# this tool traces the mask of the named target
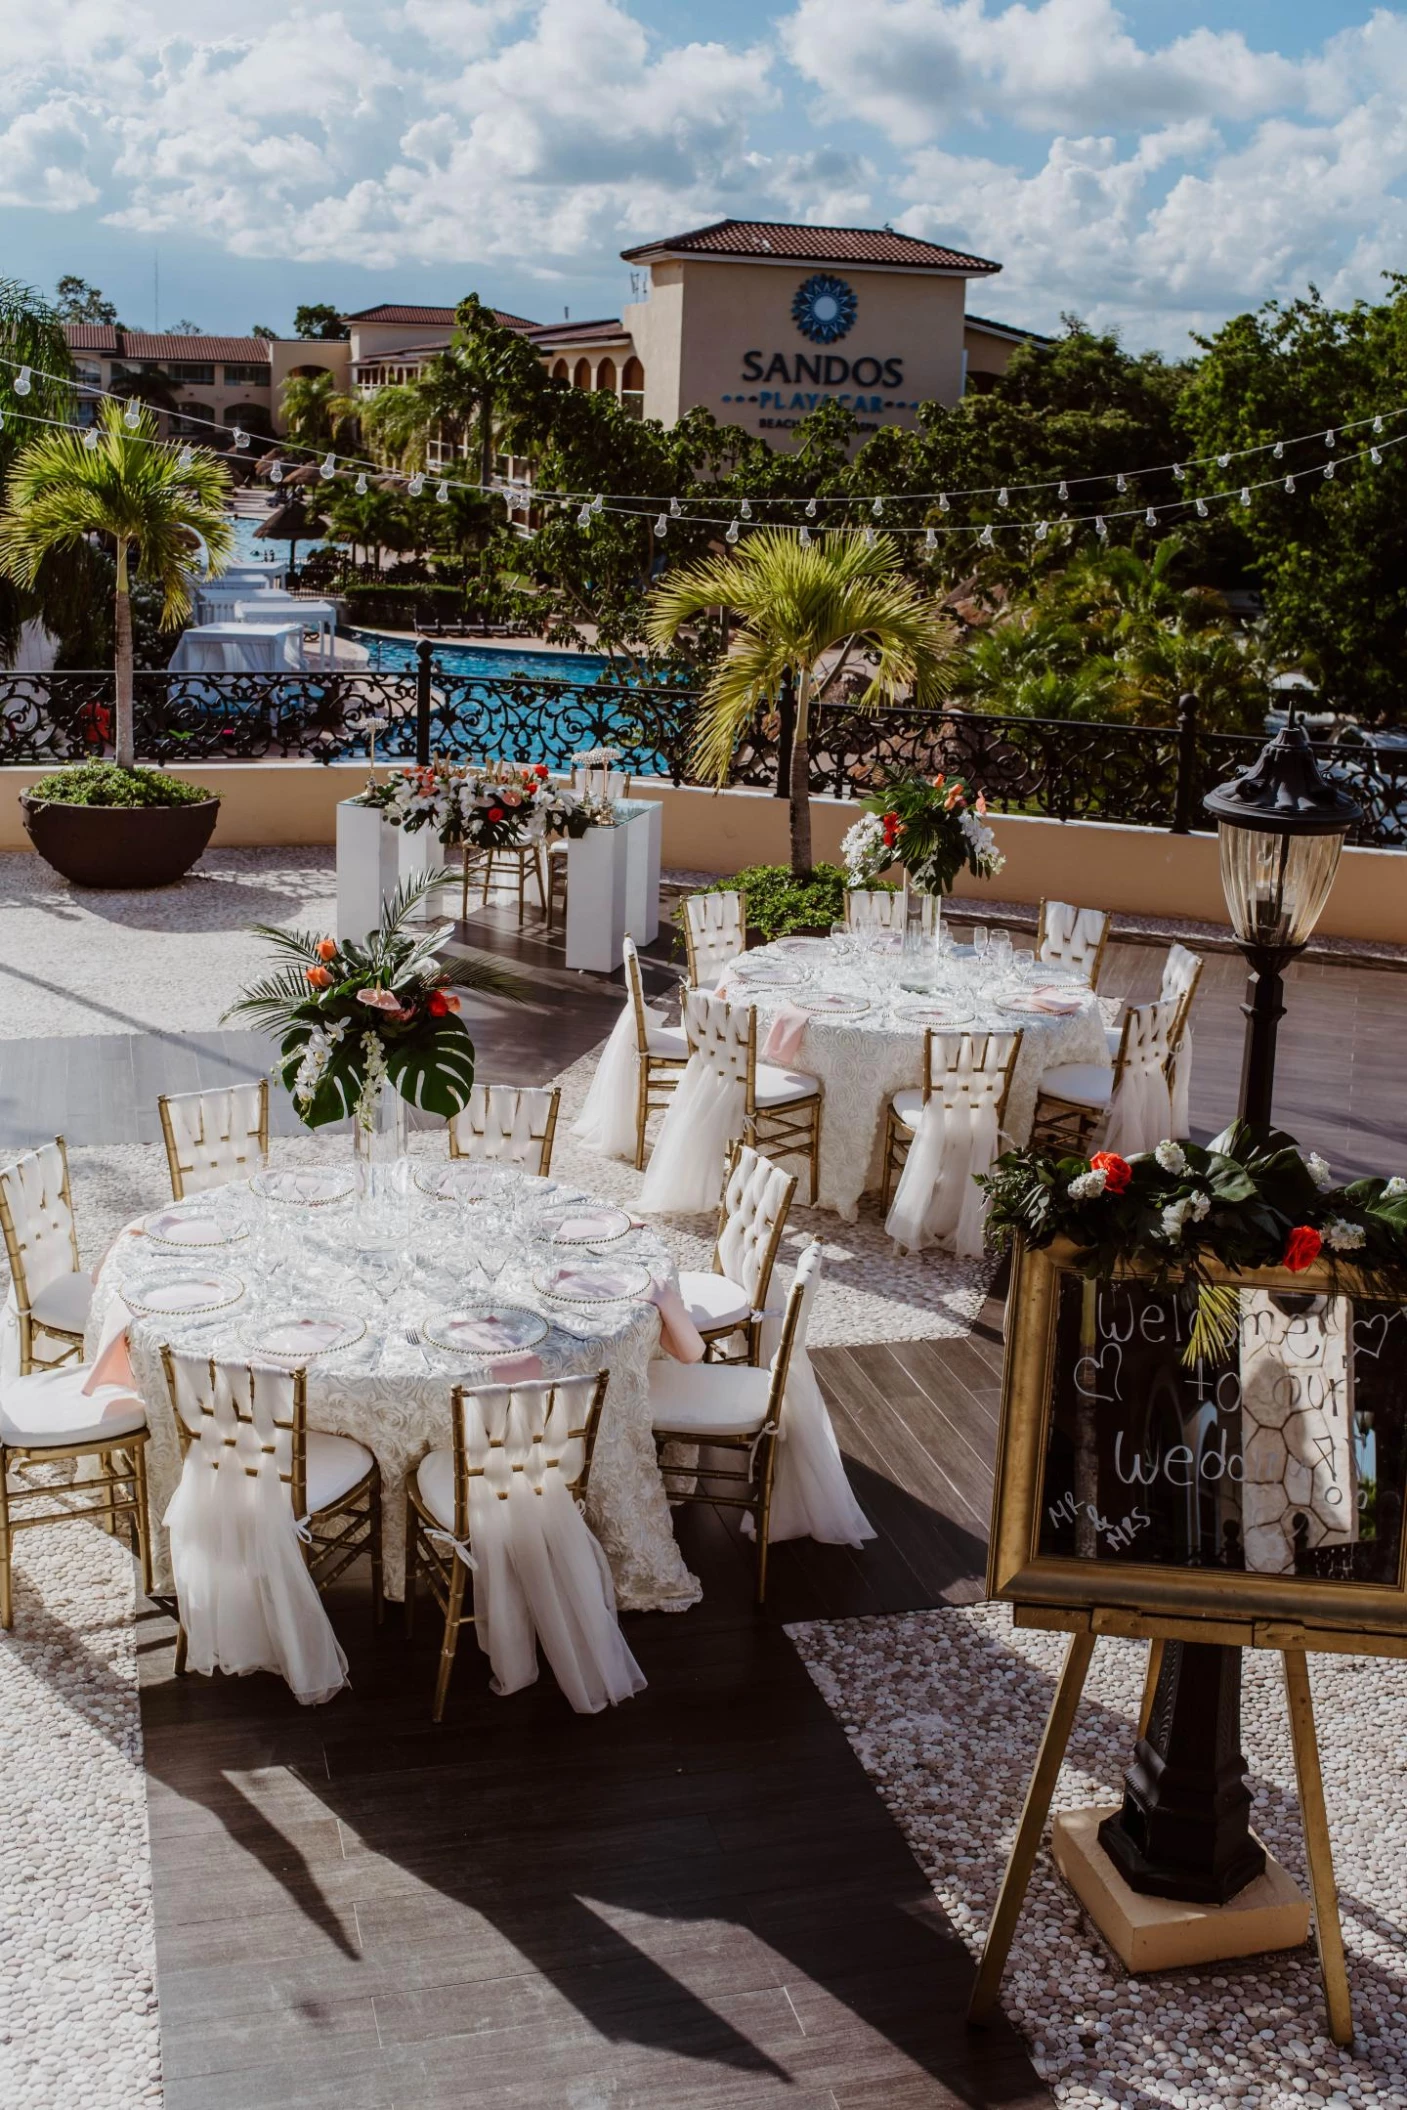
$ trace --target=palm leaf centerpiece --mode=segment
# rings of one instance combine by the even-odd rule
[[[224,1016],[242,1018],[279,1038],[281,1053],[275,1068],[305,1126],[316,1128],[349,1115],[369,1131],[383,1083],[413,1106],[450,1118],[467,1104],[474,1079],[475,1048],[460,1014],[460,990],[468,989],[513,998],[522,994],[517,979],[481,955],[442,960],[437,953],[450,927],[412,933],[405,927],[414,908],[452,875],[434,871],[404,885],[384,904],[378,928],[361,943],[267,925],[252,926],[285,963],[247,991]]]

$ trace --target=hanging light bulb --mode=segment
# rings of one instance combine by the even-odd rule
[[[1174,463],[1172,470],[1174,481],[1181,483],[1184,479],[1185,473],[1182,467],[1179,463]]]
[[[1335,473],[1335,463],[1331,460],[1324,465],[1324,476],[1326,480],[1333,480]]]
[[[1116,491],[1121,494],[1127,492],[1127,478],[1121,471],[1116,478]]]
[[[1293,474],[1287,474],[1284,480],[1284,490],[1289,495],[1294,495],[1296,488],[1295,479]]]
[[[881,496],[876,496],[873,501],[872,510],[873,517],[877,519],[882,516],[883,508],[883,502]]]
[[[1372,429],[1375,435],[1381,435],[1383,431],[1383,420],[1381,415],[1376,415],[1372,422]]]
[[[356,479],[354,489],[358,495],[366,495],[368,488],[368,482],[365,472],[360,472]]]
[[[442,505],[448,505],[450,496],[449,483],[445,480],[441,480],[438,484],[436,490],[436,501]]]
[[[741,500],[740,511],[741,517],[745,520],[750,520],[752,516],[750,501],[745,497]]]
[[[992,526],[989,522],[984,528],[979,540],[982,547],[990,548],[994,546],[994,536]]]
[[[731,544],[736,544],[739,539],[739,523],[735,518],[729,525],[724,539]]]
[[[97,448],[99,437],[97,426],[89,427],[84,438],[84,446],[86,450],[93,451]]]
[[[799,542],[801,546],[810,546],[811,538],[808,528],[803,524],[799,532]]]
[[[671,498],[669,509],[671,517],[676,518],[681,517],[681,507],[678,497]]]
[[[1375,466],[1380,466],[1382,461],[1382,455],[1380,450],[1375,446],[1370,448],[1369,453],[1370,462]]]
[[[592,512],[598,514],[602,512],[605,502],[603,494],[598,493],[591,502],[591,508]]]
[[[319,468],[319,475],[322,481],[331,481],[336,473],[336,460],[335,453],[329,451]]]
[[[809,499],[805,509],[806,515],[808,519],[814,519],[817,515],[817,503],[814,496]]]
[[[1004,485],[1000,490],[998,496],[998,503],[1000,507],[1005,508],[1009,506],[1009,489]]]
[[[281,463],[276,461],[270,471],[270,481],[276,485],[283,481],[284,473]]]
[[[190,468],[193,461],[193,449],[188,443],[181,450],[178,462],[178,466],[182,469]]]
[[[22,397],[30,395],[32,387],[31,369],[27,364],[20,368],[13,384],[15,394]]]
[[[1273,459],[1278,460],[1283,459],[1284,451],[1284,446],[1282,441],[1277,441],[1273,449]]]
[[[124,413],[124,423],[128,431],[136,431],[140,422],[140,412],[135,401],[130,401]]]
[[[936,551],[937,545],[936,531],[930,526],[926,531],[924,541],[924,549],[930,553]]]
[[[584,503],[581,507],[577,521],[578,528],[589,529],[592,523],[592,506],[588,503]]]
[[[1049,525],[1046,521],[1042,521],[1037,525],[1036,532],[1036,541],[1041,542],[1046,541],[1049,531]]]
[[[1067,500],[1069,495],[1067,482],[1063,479],[1059,485],[1057,495],[1061,501]]]
[[[867,525],[864,531],[864,543],[867,548],[874,548],[876,541],[875,531],[873,527]]]
[[[1251,501],[1250,489],[1246,486],[1242,486],[1239,496],[1239,501],[1243,507],[1248,507]]]
[[[247,448],[249,444],[249,435],[241,428],[237,426],[234,430],[234,444],[237,449],[242,450]]]
[[[1150,527],[1156,527],[1157,523],[1157,514],[1153,506],[1149,505],[1146,511],[1145,518],[1145,524]]]
[[[1333,449],[1336,445],[1336,432],[1331,428],[1324,433],[1324,445],[1329,449]]]
[[[1204,499],[1199,497],[1196,502],[1196,510],[1198,517],[1203,518],[1208,517],[1208,508]]]
[[[950,510],[950,503],[946,494],[940,494],[938,503],[940,512],[946,515]]]
[[[423,472],[418,471],[411,477],[408,488],[410,495],[418,498],[424,492],[425,478]]]
[[[1228,467],[1231,458],[1230,453],[1222,453],[1217,458],[1217,462],[1220,469],[1224,470]]]
[[[1095,526],[1096,532],[1101,542],[1107,542],[1108,538],[1107,524],[1103,516],[1099,515],[1095,519]]]
[[[653,532],[656,538],[663,539],[667,536],[668,520],[667,515],[662,514],[656,519]]]

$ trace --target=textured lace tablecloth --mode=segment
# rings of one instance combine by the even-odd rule
[[[804,980],[789,987],[751,987],[742,974],[729,974],[720,986],[730,1003],[752,1003],[757,1009],[759,1054],[777,1009],[801,996],[829,992],[865,997],[872,1008],[857,1016],[808,1019],[800,1050],[789,1067],[817,1076],[823,1085],[819,1205],[854,1222],[862,1195],[881,1185],[885,1109],[895,1091],[921,1084],[924,1027],[896,1016],[892,1006],[923,1000],[912,991],[880,986],[885,969],[863,956],[839,954],[829,940],[786,941],[747,953],[748,974],[762,974],[773,964],[804,972]],[[989,987],[963,988],[964,1005],[974,1016],[958,1030],[982,1033],[1020,1029],[1024,1035],[1007,1102],[1004,1133],[1018,1145],[1029,1139],[1041,1073],[1058,1064],[1108,1061],[1102,1015],[1093,996],[1074,983],[1070,993],[1082,996],[1081,1010],[1070,1016],[1004,1011],[997,1006],[995,974]],[[942,982],[942,963],[932,994],[939,1002],[955,992]]]
[[[450,1445],[450,1391],[456,1375],[447,1356],[431,1371],[427,1354],[404,1337],[434,1312],[484,1294],[483,1282],[418,1276],[383,1306],[356,1278],[343,1255],[356,1238],[350,1221],[334,1226],[322,1210],[308,1212],[302,1237],[290,1238],[274,1289],[251,1288],[237,1307],[198,1328],[134,1314],[127,1333],[132,1364],[149,1419],[148,1465],[157,1589],[172,1588],[166,1536],[159,1524],[180,1477],[179,1447],[159,1354],[164,1339],[239,1361],[257,1359],[244,1336],[250,1325],[277,1311],[338,1309],[368,1321],[369,1335],[351,1348],[308,1364],[308,1426],[358,1439],[374,1453],[382,1469],[385,1588],[393,1598],[404,1592],[405,1483],[427,1451]],[[510,1232],[510,1257],[494,1289],[495,1300],[530,1306],[553,1321],[551,1333],[535,1350],[548,1377],[608,1368],[610,1379],[592,1463],[586,1515],[607,1556],[622,1609],[688,1609],[703,1593],[677,1547],[652,1437],[647,1370],[660,1348],[660,1314],[649,1301],[565,1312],[533,1288],[526,1244]],[[145,1276],[178,1271],[178,1256],[161,1254],[144,1237],[123,1233],[103,1263],[96,1289],[85,1353],[93,1355],[111,1296]],[[412,1205],[409,1247],[422,1262],[447,1250],[441,1211],[418,1198]],[[677,1278],[672,1256],[653,1231],[639,1230],[609,1251],[648,1267],[655,1278]],[[206,1254],[201,1262],[244,1277],[253,1270]]]

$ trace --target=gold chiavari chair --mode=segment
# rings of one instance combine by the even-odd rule
[[[0,1168],[0,1219],[12,1280],[19,1335],[19,1362],[21,1375],[60,1364],[80,1355],[93,1295],[92,1277],[81,1268],[65,1139],[58,1137]],[[35,1353],[37,1340],[61,1343],[60,1354],[39,1356]]]
[[[559,1086],[533,1088],[476,1084],[467,1103],[448,1123],[449,1152],[452,1159],[479,1159],[517,1165],[530,1174],[547,1175],[550,1171],[561,1093]]]
[[[713,1361],[716,1348],[741,1333],[746,1334],[748,1363],[759,1363],[763,1314],[778,1253],[798,1178],[740,1142],[733,1146],[720,1205],[711,1271],[681,1271],[678,1281],[681,1295]]]
[[[174,1200],[179,1199],[246,1176],[267,1162],[269,1147],[269,1080],[264,1078],[194,1093],[158,1096],[158,1105]]]
[[[746,894],[741,890],[700,893],[685,899],[684,933],[688,963],[688,978],[691,986],[714,988],[725,968],[747,949]]]
[[[67,1363],[20,1377],[6,1386],[0,1404],[0,1628],[13,1625],[12,1557],[14,1538],[22,1530],[90,1520],[114,1533],[120,1519],[127,1518],[140,1566],[142,1591],[151,1594],[152,1578],[146,1464],[147,1421],[143,1403],[126,1386],[104,1385],[90,1394],[82,1389],[92,1375],[90,1366]],[[32,1471],[66,1462],[82,1462],[94,1468],[89,1478],[58,1487],[49,1479],[30,1481]]]
[[[1154,1002],[1129,1008],[1124,1017],[1113,1064],[1085,1063],[1058,1065],[1044,1072],[1040,1079],[1031,1139],[1039,1146],[1083,1154],[1098,1127],[1111,1115],[1120,1092],[1143,1072],[1160,1071],[1166,1082],[1187,1018],[1177,1003]],[[1162,1134],[1129,1148],[1153,1148]]]
[[[594,1375],[512,1386],[455,1387],[450,1397],[451,1445],[428,1453],[407,1485],[406,1534],[406,1631],[412,1633],[418,1579],[422,1572],[445,1619],[431,1718],[442,1722],[461,1629],[476,1622],[472,1596],[466,1610],[467,1579],[473,1562],[476,1514],[483,1504],[510,1500],[512,1476],[521,1475],[539,1495],[549,1475],[561,1481],[572,1500],[584,1502],[609,1374],[604,1369]]]
[[[1023,1037],[1021,1032],[981,1036],[928,1029],[924,1037],[922,1085],[893,1094],[887,1109],[880,1214],[887,1214],[897,1174],[901,1173],[924,1111],[936,1091],[951,1105],[991,1099],[999,1131],[1003,1123],[1012,1080]],[[935,1069],[935,1051],[941,1054],[941,1065]]]
[[[1054,900],[1041,900],[1036,941],[1037,961],[1068,966],[1081,975],[1091,990],[1096,988],[1109,935],[1111,919],[1108,913],[1097,909],[1084,909]]]
[[[623,946],[623,964],[627,993],[634,1017],[637,1049],[636,1170],[644,1167],[647,1126],[651,1113],[665,1109],[689,1059],[689,1044],[682,1028],[665,1025],[647,1008],[637,950],[632,939],[626,937]]]

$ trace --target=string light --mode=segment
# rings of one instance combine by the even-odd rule
[[[867,548],[871,548],[875,547],[876,540],[875,531],[873,526],[867,525],[864,531],[864,543]]]
[[[605,502],[604,495],[598,492],[591,502],[591,509],[594,514],[600,514],[604,508]]]
[[[187,443],[181,450],[178,460],[178,466],[182,469],[187,469],[192,466],[194,459],[194,448]]]
[[[124,424],[129,432],[135,432],[138,428],[140,421],[140,414],[137,404],[134,400],[129,402],[124,415]]]
[[[1331,428],[1324,433],[1324,443],[1325,447],[1332,450],[1336,445],[1336,432]]]
[[[748,498],[744,497],[741,502],[740,509],[741,518],[745,520],[750,520],[752,516],[751,504]]]
[[[1185,479],[1185,472],[1180,464],[1174,463],[1172,470],[1173,479],[1180,484]]]
[[[1042,521],[1037,525],[1036,532],[1036,540],[1043,543],[1046,540],[1049,530],[1048,522]]]
[[[408,486],[409,494],[413,497],[419,497],[424,491],[425,478],[422,472],[418,471],[411,476]]]
[[[811,542],[811,537],[808,528],[803,524],[799,532],[799,544],[804,547],[809,547]]]
[[[1124,494],[1127,490],[1127,478],[1121,471],[1116,479],[1116,489],[1119,494]]]
[[[883,502],[881,496],[876,496],[873,502],[872,509],[873,517],[877,519],[882,517],[883,507]]]
[[[1382,461],[1382,455],[1380,450],[1376,446],[1369,449],[1369,459],[1373,466],[1380,466]]]
[[[1228,467],[1231,457],[1228,452],[1217,457],[1217,464],[1219,468],[1223,470]]]
[[[680,503],[677,497],[673,497],[670,501],[669,511],[672,518],[677,518],[681,517],[681,508]]]
[[[1095,519],[1095,527],[1097,535],[1101,542],[1108,542],[1108,530],[1106,521],[1102,515],[1097,515]]]
[[[937,550],[937,538],[934,529],[930,526],[926,531],[924,541],[925,551],[931,554]]]
[[[659,539],[663,539],[667,536],[668,516],[662,513],[656,519],[654,527],[654,536]]]
[[[442,505],[448,505],[450,498],[449,483],[442,479],[438,484],[436,490],[436,501]]]
[[[1067,500],[1069,495],[1067,482],[1063,479],[1059,485],[1057,493],[1058,499],[1062,501]]]
[[[28,396],[31,392],[32,386],[31,369],[27,364],[20,368],[13,384],[15,394],[22,397]]]
[[[361,472],[357,476],[354,487],[356,494],[360,496],[365,496],[368,489],[368,481],[365,472]]]
[[[1204,498],[1198,497],[1196,501],[1196,510],[1198,517],[1203,518],[1208,517],[1208,508]]]
[[[808,502],[805,509],[806,515],[808,519],[814,519],[817,515],[817,501],[813,495]]]
[[[1323,473],[1326,480],[1333,480],[1335,473],[1335,463],[1331,460],[1325,463]]]
[[[1376,415],[1372,421],[1372,430],[1375,435],[1381,436],[1384,429],[1384,422],[1381,415]]]
[[[944,514],[949,513],[951,509],[949,500],[946,494],[940,494],[938,502],[939,511]]]
[[[992,525],[990,523],[985,526],[979,539],[980,546],[990,548],[994,546],[994,534]]]
[[[1296,488],[1295,477],[1291,474],[1287,474],[1284,480],[1284,490],[1289,495],[1294,495]]]
[[[1278,460],[1283,459],[1284,449],[1283,441],[1276,441],[1273,451],[1273,459]]]
[[[998,495],[998,505],[1003,508],[1009,507],[1009,492],[1008,487],[1002,486]]]
[[[1145,524],[1151,527],[1156,527],[1158,517],[1154,507],[1150,504],[1147,509],[1145,516]]]
[[[1251,500],[1251,495],[1248,487],[1242,486],[1239,496],[1239,502],[1244,507],[1249,507]]]
[[[592,526],[593,510],[589,502],[582,505],[578,515],[577,524],[580,529],[588,529]]]
[[[233,433],[234,446],[239,450],[245,450],[249,444],[249,436],[244,430],[236,426]]]
[[[83,444],[87,451],[95,451],[98,445],[99,437],[97,426],[92,426],[85,435]]]
[[[320,478],[324,481],[331,481],[336,472],[336,455],[332,452],[328,452],[320,466],[319,472]]]
[[[731,544],[736,544],[739,539],[739,523],[735,518],[729,525],[724,539]]]
[[[270,471],[270,481],[276,485],[283,481],[284,473],[281,463],[275,461]]]

